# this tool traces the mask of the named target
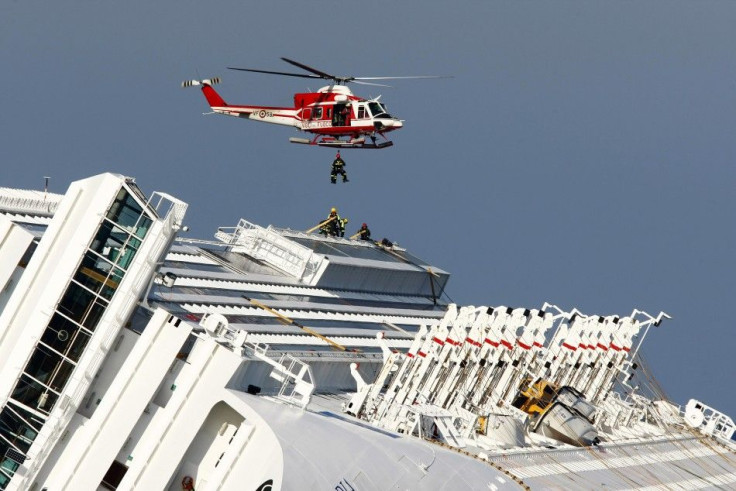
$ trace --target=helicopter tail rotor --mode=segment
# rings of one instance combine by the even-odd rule
[[[181,87],[184,88],[196,86],[201,86],[201,89],[208,103],[213,109],[217,107],[226,107],[227,103],[222,98],[215,90],[212,85],[220,84],[221,80],[218,76],[213,78],[200,80],[186,80],[181,83]]]
[[[195,86],[202,86],[209,85],[209,86],[218,84],[222,81],[219,77],[215,77],[210,79],[196,80],[186,80],[181,83],[181,87],[184,88]]]

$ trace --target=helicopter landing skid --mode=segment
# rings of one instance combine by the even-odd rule
[[[291,143],[295,143],[327,147],[346,148],[379,149],[392,146],[393,142],[389,140],[381,142],[376,142],[374,139],[371,143],[366,143],[365,138],[358,138],[350,140],[341,140],[336,138],[326,137],[312,140],[305,138],[297,138],[293,137],[288,139]]]
[[[337,140],[330,142],[317,142],[316,145],[328,147],[347,148],[375,149],[379,149],[392,146],[394,142],[390,141],[386,141],[378,143],[367,143],[364,141],[359,142],[345,141],[341,141]]]

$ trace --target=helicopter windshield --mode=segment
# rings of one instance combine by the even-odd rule
[[[374,117],[389,118],[393,117],[387,112],[386,107],[381,104],[377,102],[370,102],[368,105],[371,113]]]

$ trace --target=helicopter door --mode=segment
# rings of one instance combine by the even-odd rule
[[[333,123],[333,126],[350,126],[349,118],[350,120],[350,107],[346,104],[335,104],[332,123]]]

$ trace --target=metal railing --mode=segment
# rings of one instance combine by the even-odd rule
[[[47,216],[52,216],[58,207],[62,197],[58,195],[49,195],[45,199],[33,198],[26,198],[3,195],[0,189],[0,209],[10,211],[29,213]]]
[[[233,252],[242,252],[275,268],[307,284],[314,284],[324,260],[320,255],[314,253],[311,249],[285,237],[273,227],[263,228],[242,218],[236,227],[221,227],[214,236],[229,246]]]

